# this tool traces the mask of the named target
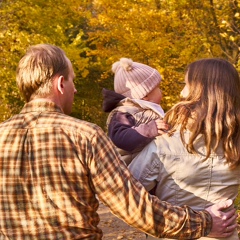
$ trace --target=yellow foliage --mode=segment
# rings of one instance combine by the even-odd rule
[[[113,83],[112,79],[111,66],[115,61],[122,57],[129,57],[136,61],[147,64],[158,69],[163,77],[161,85],[164,96],[163,106],[166,110],[179,100],[179,96],[182,86],[178,83],[183,81],[184,71],[188,63],[200,58],[209,57],[222,57],[227,59],[240,69],[239,57],[240,49],[240,28],[239,5],[238,0],[232,1],[219,0],[215,1],[202,0],[198,1],[186,0],[114,0],[48,0],[26,0],[2,1],[0,5],[0,17],[1,21],[0,30],[0,76],[4,85],[0,91],[0,99],[8,106],[19,106],[23,103],[17,97],[17,90],[14,83],[16,65],[20,57],[29,45],[47,42],[60,46],[64,49],[72,62],[77,75],[76,84],[79,89],[79,95],[84,101],[84,106],[77,97],[76,109],[83,108],[81,117],[87,118],[86,120],[99,121],[95,117],[93,112],[86,110],[94,107],[101,117],[101,87],[112,88]],[[11,92],[16,92],[13,98]]]

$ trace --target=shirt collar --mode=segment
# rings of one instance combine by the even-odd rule
[[[53,102],[52,101],[44,100],[37,101],[33,100],[25,104],[21,112],[21,113],[36,112],[56,112],[63,113],[63,112],[60,107]]]

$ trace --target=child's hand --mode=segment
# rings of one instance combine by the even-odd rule
[[[155,122],[158,130],[158,134],[161,135],[167,132],[169,128],[169,125],[165,123],[162,119],[159,119],[155,120]]]

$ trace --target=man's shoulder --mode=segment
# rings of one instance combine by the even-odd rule
[[[100,130],[98,129],[102,129],[97,124],[84,120],[70,116],[63,114],[62,113],[60,117],[59,115],[57,119],[58,124],[64,124],[65,129],[66,128],[70,128],[74,130],[75,131],[82,131],[95,132]]]
[[[96,132],[101,131],[101,128],[96,124],[80,119],[61,113],[57,112],[44,112],[40,113],[18,114],[1,123],[0,124],[0,128],[7,129],[16,129],[39,128],[48,128],[63,129],[70,132],[80,133],[83,135],[94,135]]]
[[[102,128],[96,124],[84,120],[69,116],[65,115],[66,116],[63,116],[62,122],[64,125],[62,126],[58,123],[56,127],[60,129],[66,133],[67,135],[71,134],[70,135],[77,137],[75,138],[87,139],[87,141],[101,141],[106,135]]]

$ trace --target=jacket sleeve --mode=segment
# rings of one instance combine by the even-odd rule
[[[154,141],[153,141],[145,147],[132,161],[129,165],[128,167],[133,176],[139,181],[140,181],[147,191],[151,190],[156,186],[158,177],[159,177],[159,173],[160,163],[157,154],[157,149],[156,145]]]
[[[127,113],[118,112],[113,115],[113,116],[109,125],[108,130],[108,134],[110,138],[117,147],[123,149],[123,150],[131,152],[138,148],[142,148],[154,139],[155,136],[157,136],[157,128],[154,120],[151,121],[147,124],[142,124],[138,126],[135,126],[135,120],[131,114]]]

